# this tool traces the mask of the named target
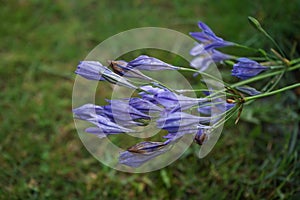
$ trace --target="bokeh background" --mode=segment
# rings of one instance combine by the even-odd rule
[[[162,170],[144,174],[132,174],[115,171],[103,165],[88,153],[82,144],[75,129],[71,110],[72,98],[72,88],[75,76],[74,71],[78,63],[100,42],[113,35],[132,28],[150,26],[165,27],[185,33],[198,30],[196,23],[201,20],[208,24],[220,36],[228,40],[248,45],[269,49],[272,45],[248,23],[247,16],[255,16],[277,41],[293,56],[299,55],[300,29],[299,16],[300,0],[285,1],[281,0],[265,1],[251,0],[243,1],[197,0],[185,1],[181,0],[167,1],[150,0],[116,1],[111,0],[87,1],[14,0],[10,1],[0,0],[0,53],[1,57],[0,74],[0,199],[7,199],[296,199],[300,199],[299,152],[299,89],[258,101],[244,109],[239,125],[234,125],[233,120],[227,122],[221,137],[212,152],[202,160],[195,154],[200,148],[195,144],[178,160]],[[299,74],[294,73],[283,78],[282,84],[292,79],[299,79]]]

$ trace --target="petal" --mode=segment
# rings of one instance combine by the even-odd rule
[[[128,65],[129,68],[134,68],[142,70],[175,70],[179,69],[179,68],[166,63],[158,59],[144,55],[142,55],[129,62]]]
[[[261,92],[252,87],[248,86],[238,86],[240,87],[236,87],[236,89],[242,92],[252,96],[256,95],[261,94]]]
[[[128,149],[132,149],[121,153],[120,154],[119,159],[119,163],[122,164],[132,167],[136,168],[139,167],[148,161],[170,150],[172,146],[173,145],[166,145],[165,143],[157,142],[142,142]]]

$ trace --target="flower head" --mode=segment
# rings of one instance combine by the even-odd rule
[[[92,80],[99,80],[101,81],[105,80],[102,76],[101,74],[106,70],[108,70],[108,68],[104,66],[99,62],[95,61],[81,61],[77,67],[75,73],[87,79]]]
[[[131,147],[126,151],[120,153],[119,159],[119,163],[122,164],[132,167],[136,167],[135,168],[139,167],[146,162],[170,150],[172,146],[173,145],[168,145],[168,142],[151,142],[145,141],[147,142],[142,142],[135,145]]]
[[[153,79],[149,77],[143,74],[143,73],[136,69],[128,67],[128,63],[124,61],[120,60],[118,61],[110,61],[110,66],[116,74],[117,74],[121,76],[132,78],[137,78],[145,80],[147,80],[151,81]]]
[[[162,70],[175,70],[179,69],[179,67],[173,66],[160,60],[156,58],[150,57],[146,55],[142,55],[133,60],[128,63],[127,68],[132,69],[149,70],[149,71]]]
[[[138,110],[144,113],[161,112],[163,110],[162,108],[151,102],[144,99],[139,98],[135,97],[137,98],[130,98],[129,101],[129,105]]]
[[[268,68],[261,65],[255,61],[252,60],[247,58],[239,58],[237,63],[233,65],[232,75],[237,77],[241,79],[247,79],[252,77],[255,76],[263,71],[267,70]]]
[[[99,137],[104,137],[110,134],[116,134],[123,133],[134,132],[136,131],[120,126],[122,125],[117,124],[113,122],[108,118],[107,117],[102,115],[92,114],[88,117],[86,114],[86,110],[85,112],[84,109],[78,110],[77,108],[77,112],[76,115],[78,119],[84,120],[93,124],[97,126],[98,127],[90,127],[85,130],[87,133],[91,133],[95,134]]]
[[[189,108],[202,102],[206,101],[206,99],[198,98],[194,98],[182,95],[179,95],[165,88],[158,88],[150,86],[144,86],[140,88],[145,91],[139,93],[142,97],[144,99],[158,105],[162,105],[166,110],[174,112],[180,110],[180,111],[185,110]]]
[[[199,126],[206,126],[202,124],[204,124],[209,122],[210,121],[210,117],[201,117],[189,114],[182,112],[177,112],[169,114],[167,112],[164,116],[160,117],[157,121],[157,127],[166,130],[170,132],[177,132],[181,130],[198,130]]]
[[[236,89],[251,96],[257,95],[262,93],[261,92],[252,87],[248,86],[240,86],[236,87]]]
[[[197,98],[193,98],[182,95],[178,95],[168,90],[165,90],[154,95],[154,99],[160,104],[169,110],[172,109],[176,108],[176,110],[184,110],[196,105],[200,102],[204,101],[204,99]]]
[[[103,106],[105,115],[107,116],[114,121],[125,120],[137,120],[142,119],[149,120],[150,118],[150,116],[138,110],[130,105],[129,104],[128,102],[125,102],[121,100],[108,100],[110,104],[108,105]]]
[[[198,111],[200,114],[207,115],[213,117],[215,116],[225,114],[223,113],[229,110],[235,106],[235,104],[233,103],[222,102],[222,99],[217,99],[210,103],[205,103],[201,105],[198,107]]]
[[[100,62],[92,61],[81,61],[77,67],[77,69],[74,73],[78,74],[83,77],[90,80],[97,80],[101,81],[105,80],[113,84],[121,85],[127,87],[131,88],[136,89],[137,87],[130,83],[124,78],[115,73],[110,70],[105,66],[103,66]]]
[[[198,56],[192,60],[190,64],[191,64],[191,66],[197,69],[199,69],[199,72],[201,72],[207,69],[211,64],[216,63],[220,63],[225,60],[229,59],[233,56],[228,55],[216,50],[204,51],[203,44],[197,44],[190,52],[191,55],[194,56]]]
[[[205,45],[204,49],[207,50],[211,50],[217,48],[234,45],[234,43],[226,41],[219,37],[215,35],[215,33],[204,23],[200,21],[198,24],[199,28],[203,31],[201,32],[191,32],[190,35]]]

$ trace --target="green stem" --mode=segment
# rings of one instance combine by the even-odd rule
[[[300,63],[300,58],[298,58],[290,61],[290,65],[294,65],[295,64]]]
[[[261,94],[257,95],[244,98],[245,101],[247,101],[255,99],[262,98],[264,97],[273,95],[284,91],[292,89],[298,87],[300,87],[300,83],[297,83],[292,85],[276,90],[274,90],[274,91]]]
[[[195,70],[190,68],[180,67],[179,70],[183,71],[187,71],[191,72],[198,73],[203,76],[206,76],[214,80],[224,84],[224,85],[228,86],[228,84],[224,82],[225,81],[219,79],[214,76],[204,72],[199,72],[199,70]]]
[[[250,16],[248,16],[248,19],[251,24],[259,31],[265,35],[275,46],[280,52],[280,53],[284,58],[285,56],[285,55],[281,48],[280,47],[277,43],[268,33],[269,32],[265,32],[267,31],[263,28],[262,27],[258,20]]]
[[[259,50],[254,48],[239,44],[235,43],[235,45],[233,46],[245,49],[256,52],[259,52]]]
[[[286,57],[283,51],[275,40],[265,31],[263,31],[263,32],[268,39],[272,42],[279,51],[282,56],[285,57]]]

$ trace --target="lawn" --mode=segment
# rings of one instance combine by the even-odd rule
[[[198,30],[197,23],[200,19],[213,27],[216,33],[226,39],[257,47],[269,48],[270,44],[249,25],[246,17],[250,15],[260,20],[264,26],[279,42],[289,52],[293,49],[299,52],[300,28],[298,13],[300,0],[293,0],[288,3],[280,0],[274,0],[271,5],[268,1],[227,1],[209,0],[144,1],[140,0],[128,1],[57,1],[18,0],[13,1],[2,1],[0,8],[1,63],[0,68],[1,87],[0,102],[0,199],[225,199],[300,199],[299,127],[300,115],[299,91],[291,91],[258,101],[244,109],[239,125],[234,125],[234,120],[230,120],[226,123],[221,137],[211,153],[203,159],[199,159],[196,154],[200,148],[193,144],[182,157],[167,167],[160,170],[142,174],[133,174],[116,171],[100,163],[85,149],[75,129],[72,111],[72,92],[75,76],[74,72],[79,61],[83,60],[93,48],[108,37],[129,29],[148,26],[169,28],[185,33]],[[299,80],[299,71],[283,78],[283,82],[293,79]],[[103,101],[105,93],[97,95],[99,101]]]

